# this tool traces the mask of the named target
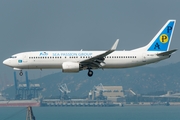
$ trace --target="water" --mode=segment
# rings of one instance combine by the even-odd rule
[[[36,118],[36,120],[180,120],[180,106],[130,106],[127,106],[123,107],[33,107],[33,112]],[[25,120],[26,116],[26,108],[15,108],[17,107],[11,108],[12,107],[2,108],[1,106],[0,111],[0,120]]]

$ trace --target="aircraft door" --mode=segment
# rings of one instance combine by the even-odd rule
[[[28,62],[27,57],[27,55],[25,53],[23,56],[23,63],[27,63]]]

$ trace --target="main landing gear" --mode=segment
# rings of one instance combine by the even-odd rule
[[[90,78],[93,74],[93,70],[92,72],[89,68],[88,75]]]
[[[22,70],[21,69],[19,75],[22,76],[23,74]]]

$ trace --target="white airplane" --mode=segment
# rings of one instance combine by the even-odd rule
[[[157,62],[166,59],[170,57],[172,53],[176,51],[178,49],[169,50],[170,45],[175,25],[176,21],[177,20],[168,20],[167,22],[160,30],[150,42],[150,43],[143,47],[142,47],[128,51],[115,51],[119,41],[119,39],[116,40],[116,41],[110,50],[104,51],[81,51],[83,50],[77,51],[44,51],[24,52],[13,55],[9,58],[3,61],[3,64],[13,68],[15,70],[20,70],[20,75],[22,76],[23,75],[22,70],[25,69],[62,69],[62,72],[78,72],[82,70],[88,70],[88,75],[90,78],[93,74],[92,68],[93,69],[104,69],[111,68],[109,69],[118,68],[126,68],[144,65]]]
[[[143,95],[143,97],[147,97],[156,98],[180,98],[180,93],[174,93],[171,91],[167,91],[167,93],[163,95]]]

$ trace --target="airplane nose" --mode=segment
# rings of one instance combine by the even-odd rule
[[[8,59],[4,60],[3,63],[4,65],[8,65],[9,61]]]

